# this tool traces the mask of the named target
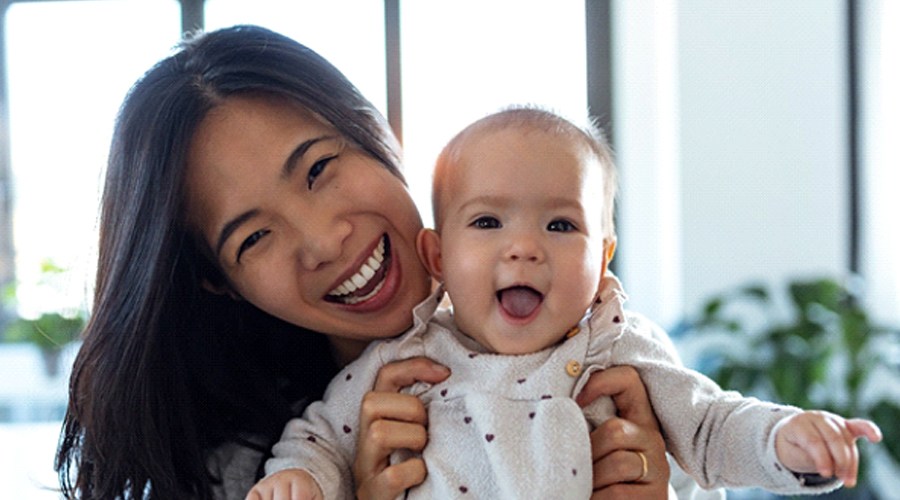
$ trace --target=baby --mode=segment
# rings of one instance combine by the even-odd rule
[[[395,360],[423,355],[449,366],[453,376],[435,386],[419,383],[407,389],[428,407],[429,442],[422,454],[429,472],[424,482],[407,493],[413,498],[589,498],[593,486],[588,431],[615,413],[608,397],[582,409],[573,401],[593,371],[616,365],[633,365],[640,373],[665,436],[668,451],[702,487],[761,487],[783,494],[820,492],[855,483],[858,460],[855,439],[880,440],[880,430],[868,421],[771,404],[723,390],[704,376],[680,366],[648,332],[649,328],[624,310],[625,295],[618,280],[606,270],[616,248],[613,217],[616,182],[611,154],[601,136],[590,127],[581,128],[553,113],[531,108],[512,108],[481,119],[460,132],[442,151],[435,169],[433,199],[436,230],[424,230],[417,239],[420,258],[442,287],[414,310],[414,327],[401,337],[374,344],[331,382],[323,401],[311,404],[302,418],[290,421],[266,468],[269,475],[254,488],[262,497],[302,484],[300,498],[351,498],[354,491],[351,470],[356,446],[358,409],[364,393],[370,390],[380,367]],[[444,289],[452,301],[452,309],[438,308]]]

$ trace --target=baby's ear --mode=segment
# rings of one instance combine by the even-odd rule
[[[609,264],[613,259],[616,251],[617,245],[617,239],[614,237],[609,237],[605,239],[604,246],[604,272]]]
[[[438,281],[442,281],[440,238],[439,234],[435,231],[431,229],[422,229],[417,236],[417,251],[421,262],[432,277]]]
[[[603,246],[603,257],[602,268],[600,278],[601,283],[609,266],[615,254],[617,239],[614,237],[609,237],[604,239]]]

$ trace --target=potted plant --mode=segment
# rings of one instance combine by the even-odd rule
[[[43,357],[47,374],[52,377],[58,373],[59,363],[59,357],[63,349],[68,343],[77,340],[85,324],[85,314],[80,310],[68,310],[43,312],[32,318],[22,316],[15,312],[3,328],[2,340],[8,342],[26,342],[34,344],[39,349]],[[55,279],[66,271],[49,261],[45,261],[41,267],[40,287],[51,287]],[[16,299],[16,286],[11,284],[4,292],[4,302],[15,303]]]
[[[10,342],[31,342],[39,348],[44,360],[48,376],[53,377],[57,375],[59,367],[59,357],[65,345],[77,339],[84,326],[84,320],[81,316],[67,317],[55,312],[42,314],[35,319],[16,318],[6,327],[5,339]]]
[[[834,278],[791,281],[786,288],[787,301],[778,300],[765,286],[751,285],[718,294],[707,301],[698,315],[686,321],[686,336],[702,354],[698,367],[723,387],[758,397],[804,408],[824,409],[841,415],[868,418],[877,423],[884,434],[883,449],[896,466],[900,461],[900,404],[885,391],[878,392],[878,384],[897,384],[900,378],[896,355],[891,359],[889,348],[900,346],[900,332],[872,322],[854,290]],[[863,445],[858,487],[838,494],[844,497],[868,498],[876,495],[869,473],[874,448]]]

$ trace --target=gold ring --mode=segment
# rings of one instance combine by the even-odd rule
[[[633,482],[639,482],[643,481],[646,477],[648,473],[648,460],[644,453],[640,451],[634,450],[635,453],[640,457],[642,464],[642,470],[641,475]]]

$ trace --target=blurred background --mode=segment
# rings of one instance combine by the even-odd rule
[[[670,332],[685,361],[730,387],[769,398],[876,418],[888,438],[884,446],[864,446],[866,482],[855,494],[860,498],[900,498],[893,485],[900,481],[900,348],[897,331],[900,321],[900,148],[900,2],[893,0],[275,0],[0,0],[0,378],[0,497],[57,499],[52,461],[66,402],[66,381],[80,330],[90,313],[100,187],[115,113],[131,84],[157,60],[169,54],[183,34],[241,23],[260,24],[297,39],[331,60],[383,111],[404,143],[406,175],[426,223],[430,225],[430,168],[442,144],[469,122],[510,103],[539,103],[576,118],[589,115],[604,127],[616,151],[621,180],[618,219],[619,244],[614,266],[630,295],[629,307],[650,317]],[[755,498],[763,493],[750,491],[734,495]]]

